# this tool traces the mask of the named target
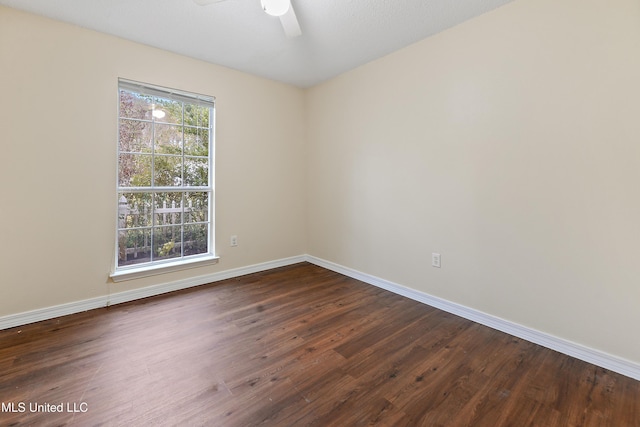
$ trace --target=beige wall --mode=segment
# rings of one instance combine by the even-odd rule
[[[640,6],[637,1],[520,0],[306,91],[5,8],[0,8],[0,142],[2,152],[0,211],[0,316],[8,315],[306,253],[639,363],[640,343],[629,335],[639,322],[640,160]],[[116,284],[108,280],[114,253],[116,101],[118,76],[217,96],[216,229],[221,262],[214,266]],[[430,253],[442,253],[442,269],[430,267]],[[238,234],[241,246],[228,248],[229,235]]]
[[[0,159],[0,237],[0,316],[73,302],[114,293],[302,254],[306,251],[305,174],[303,165],[305,145],[304,92],[299,89],[58,22],[0,7]],[[116,114],[118,77],[217,96],[216,229],[220,264],[115,284],[108,280],[113,261],[114,247],[117,118]],[[229,248],[229,235],[238,234],[240,246]]]
[[[309,136],[309,254],[437,296],[631,361],[640,362],[640,344],[632,331],[640,322],[640,41],[640,3],[634,0],[599,1],[567,0],[519,0],[348,73],[308,91]],[[431,268],[431,252],[442,254],[442,269]]]

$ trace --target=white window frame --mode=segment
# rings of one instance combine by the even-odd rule
[[[118,132],[117,151],[116,196],[116,207],[118,219],[116,225],[115,253],[113,267],[110,277],[116,282],[216,263],[218,258],[215,254],[214,188],[215,164],[214,160],[215,144],[215,97],[198,94],[118,78],[118,130],[120,130],[121,120],[126,118],[120,116],[120,91],[124,90],[148,96],[155,96],[176,101],[210,107],[209,124],[208,178],[208,186],[182,186],[168,187],[155,186],[152,179],[151,185],[147,187],[120,187],[120,132]],[[119,267],[119,236],[122,231],[119,194],[136,192],[145,193],[182,193],[191,191],[207,192],[208,196],[208,249],[207,253],[192,255],[184,255],[183,245],[180,245],[181,252],[179,257],[161,260],[154,260]],[[149,228],[155,227],[155,214],[152,214],[153,225]],[[153,159],[156,155],[153,149],[149,156]],[[185,224],[184,216],[182,216],[181,227]],[[154,120],[150,120],[151,126],[155,126]],[[181,234],[181,243],[184,239],[184,234]],[[181,126],[186,126],[184,121]],[[152,146],[156,143],[152,141]]]

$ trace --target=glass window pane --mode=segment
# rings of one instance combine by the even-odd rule
[[[147,227],[151,226],[152,200],[152,193],[119,193],[119,228],[134,228]]]
[[[185,128],[184,133],[184,155],[208,157],[209,149],[209,130],[200,128]]]
[[[183,102],[157,97],[154,100],[154,120],[158,122],[167,123],[182,124],[183,112]]]
[[[167,154],[182,155],[182,146],[183,132],[181,126],[162,124],[155,124],[155,151],[159,154]]]
[[[183,193],[167,192],[169,193],[157,193],[155,199],[155,226],[164,225],[178,225],[182,224],[182,197]]]
[[[151,147],[153,132],[151,123],[142,121],[125,119],[121,119],[119,129],[119,152],[138,152],[147,153],[151,152]]]
[[[204,222],[208,221],[209,192],[190,192],[185,194],[185,223]]]
[[[185,186],[207,186],[208,182],[209,166],[207,158],[190,158],[186,157],[185,161],[184,180]]]
[[[154,159],[154,186],[182,186],[182,157],[176,156],[161,156],[157,155]]]
[[[181,257],[182,227],[180,226],[169,226],[165,227],[153,227],[153,241],[154,239],[153,248],[154,260],[157,260]]]
[[[151,155],[137,154],[119,154],[119,187],[146,187],[151,185]]]
[[[184,256],[208,253],[208,224],[193,224],[184,226]]]
[[[152,116],[151,114],[152,110],[152,97],[143,95],[125,90],[120,90],[119,109],[120,117],[147,120],[151,120]]]
[[[187,126],[194,126],[208,128],[209,126],[209,107],[201,106],[193,104],[184,104],[184,124]]]
[[[151,229],[131,229],[129,230],[124,230],[119,232],[119,237],[118,266],[123,266],[148,262],[151,260],[150,246],[151,242]]]

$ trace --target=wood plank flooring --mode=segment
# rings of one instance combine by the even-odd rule
[[[0,331],[0,425],[71,426],[365,426],[610,426],[615,427],[640,426],[640,386],[639,382],[324,269],[304,263],[148,299]]]

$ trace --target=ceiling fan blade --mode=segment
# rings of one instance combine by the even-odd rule
[[[195,3],[201,6],[204,6],[220,2],[225,1],[227,0],[193,0]]]
[[[301,35],[301,30],[296,16],[292,5],[290,4],[288,11],[283,15],[280,16],[280,20],[283,27],[284,31],[287,36],[292,38],[297,37]]]

